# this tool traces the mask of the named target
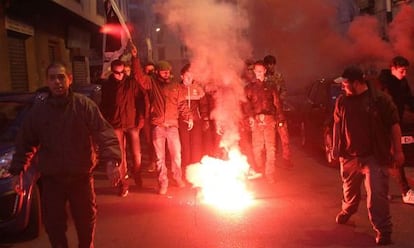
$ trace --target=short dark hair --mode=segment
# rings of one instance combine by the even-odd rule
[[[409,62],[405,57],[401,56],[397,56],[392,59],[392,61],[391,66],[398,67],[407,67],[409,66]]]
[[[53,61],[53,62],[49,64],[45,71],[45,75],[47,76],[49,72],[50,69],[53,68],[57,67],[64,68],[67,74],[70,74],[70,70],[69,69],[65,63],[60,61]]]
[[[275,56],[271,55],[266,55],[263,60],[265,65],[274,64],[276,64],[276,60]]]
[[[183,75],[187,72],[188,72],[191,66],[191,64],[189,63],[185,65],[184,65],[181,70],[180,72],[182,76]]]
[[[153,66],[155,69],[155,65],[156,66],[154,62],[147,62],[144,67],[149,66]]]
[[[112,71],[114,67],[123,66],[125,66],[125,62],[121,61],[123,60],[115,59],[117,60],[113,60],[111,63],[111,69]]]
[[[346,67],[341,77],[346,79],[350,81],[348,82],[353,82],[357,80],[361,82],[364,82],[364,74],[360,67],[356,65],[351,65],[347,67]]]
[[[255,65],[253,66],[260,65],[266,68],[265,62],[262,60],[258,60],[255,62],[254,63],[253,65]]]

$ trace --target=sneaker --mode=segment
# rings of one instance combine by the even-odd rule
[[[159,193],[161,195],[165,195],[167,192],[167,186],[160,186]]]
[[[247,179],[250,180],[256,179],[262,177],[262,173],[259,173],[252,169],[249,169],[248,173],[247,174]]]
[[[402,195],[402,199],[404,203],[409,204],[414,204],[414,191],[410,189],[405,195]]]
[[[182,188],[186,187],[185,186],[185,182],[182,180],[176,180],[177,187]]]
[[[341,211],[341,212],[337,214],[336,219],[336,223],[339,224],[346,224],[350,218],[351,216],[352,215],[343,211]]]
[[[118,195],[121,197],[125,197],[127,196],[129,192],[128,187],[126,187],[123,183],[119,183],[118,186]]]
[[[155,172],[156,170],[156,163],[155,162],[151,162],[147,170],[149,172]]]
[[[387,233],[388,234],[377,234],[375,241],[377,245],[382,246],[388,245],[392,244],[391,235]]]

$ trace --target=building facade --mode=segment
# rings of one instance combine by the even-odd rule
[[[72,69],[75,84],[87,84],[94,80],[90,69],[96,66],[102,66],[102,35],[99,30],[105,22],[105,13],[103,0],[39,0],[35,1],[27,0],[1,0],[0,5],[0,68],[0,92],[11,91],[32,91],[45,85],[45,70],[49,63],[56,60],[64,62]],[[117,1],[122,9],[127,8],[127,0]]]

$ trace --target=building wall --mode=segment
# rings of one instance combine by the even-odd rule
[[[13,90],[12,83],[11,68],[9,56],[9,50],[8,37],[11,33],[18,36],[24,36],[24,46],[26,51],[27,75],[27,90],[33,91],[40,87],[44,86],[45,78],[45,70],[48,64],[53,60],[59,60],[66,63],[70,68],[75,65],[75,69],[80,70],[78,74],[81,78],[82,83],[89,82],[89,78],[90,56],[95,62],[97,67],[102,61],[102,35],[99,31],[100,27],[105,21],[103,7],[103,0],[46,0],[44,1],[0,1],[0,69],[0,92],[9,91]],[[6,17],[18,25],[22,25],[33,31],[32,34],[27,34],[21,35],[18,30],[11,31],[10,27],[6,28]],[[121,11],[128,7],[128,0],[120,0],[116,2],[121,6]],[[126,18],[127,13],[124,11]]]
[[[0,1],[0,55],[1,53],[0,60],[0,83],[0,91],[4,91],[8,90],[9,86],[10,78],[10,74],[6,72],[10,71],[9,70],[8,55],[7,35],[5,27],[5,16],[4,7]]]

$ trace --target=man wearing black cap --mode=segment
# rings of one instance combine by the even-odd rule
[[[335,105],[334,116],[334,142],[332,154],[334,159],[340,159],[343,192],[342,209],[336,217],[336,222],[344,225],[357,210],[361,197],[361,185],[363,182],[367,193],[368,216],[377,235],[375,240],[377,245],[386,245],[391,244],[392,225],[388,197],[389,181],[388,167],[393,163],[400,165],[405,161],[401,145],[401,132],[399,124],[398,110],[390,98],[369,86],[365,80],[362,70],[356,66],[350,66],[345,69],[342,75],[342,84],[345,94],[338,97]]]

